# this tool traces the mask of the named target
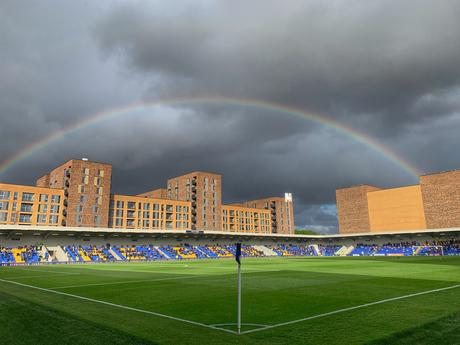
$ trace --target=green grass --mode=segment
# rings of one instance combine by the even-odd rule
[[[197,261],[44,266],[36,267],[0,267],[0,340],[6,344],[271,344],[459,344],[460,298],[460,287],[388,302],[312,319],[296,323],[239,335],[225,332],[236,329],[231,325],[215,330],[204,325],[234,323],[236,319],[236,263],[232,260],[197,260]],[[285,258],[243,259],[243,323],[274,325],[382,300],[460,284],[460,257],[443,257],[370,258]],[[157,313],[202,324],[198,325],[143,312]],[[248,331],[259,327],[246,325],[242,331]],[[139,310],[123,309],[115,305],[131,307]],[[108,302],[114,305],[102,304],[96,301]]]

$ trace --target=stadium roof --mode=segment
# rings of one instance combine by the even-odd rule
[[[438,235],[442,236],[448,233],[460,233],[460,228],[428,229],[387,232],[344,234],[314,235],[298,235],[276,234],[234,233],[219,231],[206,231],[176,230],[150,230],[128,229],[100,228],[71,227],[35,226],[13,225],[0,225],[0,236],[5,235],[16,235],[29,234],[49,236],[60,235],[66,235],[73,236],[77,235],[84,236],[123,237],[136,237],[143,238],[147,237],[156,238],[165,238],[169,237],[176,238],[215,238],[230,239],[234,238],[247,239],[298,240],[308,240],[317,239],[326,240],[362,238],[399,237],[407,235],[413,235],[417,236],[428,235]]]

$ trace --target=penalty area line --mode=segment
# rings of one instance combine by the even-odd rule
[[[264,327],[265,328],[260,328],[241,332],[240,334],[245,334],[257,332],[298,323],[310,320],[328,316],[368,307],[381,304],[404,299],[433,293],[459,288],[460,284],[452,286],[430,290],[401,296],[395,297],[373,302],[351,307],[341,309],[325,313],[312,316],[290,321]]]
[[[180,318],[168,315],[146,310],[136,308],[104,301],[82,296],[67,293],[63,292],[21,283],[13,281],[8,280],[0,279],[0,282],[2,282],[16,285],[29,288],[47,292],[60,295],[74,298],[118,308],[137,312],[152,315],[163,318],[181,322],[210,329],[217,330],[233,334],[237,334],[237,332],[230,330],[194,321]]]

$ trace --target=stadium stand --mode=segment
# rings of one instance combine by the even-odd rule
[[[230,258],[234,256],[235,250],[235,245],[209,245],[205,244],[193,245],[188,244],[174,245],[164,245],[156,246],[152,244],[146,245],[107,245],[68,245],[59,247],[67,257],[67,263],[93,263],[123,261],[181,260],[191,259]],[[350,247],[351,251],[347,256],[423,256],[460,255],[460,241],[452,239],[443,241],[434,241],[422,243],[412,242],[405,242],[387,243],[379,245],[375,244],[364,244],[360,243]],[[243,257],[260,257],[269,255],[278,256],[341,256],[340,251],[348,247],[340,245],[334,245],[312,244],[308,245],[292,244],[267,244],[263,245],[242,245],[242,253]],[[49,262],[48,253],[46,246],[0,247],[0,265],[29,265]],[[63,262],[54,258],[51,262]]]

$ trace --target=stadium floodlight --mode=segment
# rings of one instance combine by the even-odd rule
[[[241,259],[240,261],[241,255],[241,243],[236,243],[235,259],[238,265],[238,277],[237,281],[238,281],[237,285],[238,285],[237,312],[237,331],[239,335],[241,332]]]

